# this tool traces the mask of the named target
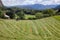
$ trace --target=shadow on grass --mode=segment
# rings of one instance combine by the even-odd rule
[[[29,19],[21,18],[12,19],[8,19],[0,18],[0,19],[9,20],[17,20],[15,21],[24,20],[36,20],[46,18],[51,17],[53,16],[47,16],[49,17],[45,16],[47,17],[35,18],[27,18]]]
[[[15,38],[9,37],[5,37],[7,36],[0,35],[0,37],[6,38],[9,39],[18,39],[14,37]]]
[[[33,18],[23,19],[17,18],[16,21],[23,20],[36,20],[46,18],[48,17],[42,17],[40,18]],[[51,17],[50,15],[49,17]]]

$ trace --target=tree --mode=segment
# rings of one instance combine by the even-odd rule
[[[8,11],[7,10],[6,15],[10,16],[11,19],[14,19],[15,17],[15,13],[12,11]]]
[[[0,12],[0,18],[3,18],[4,16],[4,11],[3,13],[1,9]]]
[[[20,19],[25,19],[24,16],[25,16],[23,11],[16,13],[18,17],[19,16]]]
[[[2,16],[2,11],[0,9],[0,19]]]
[[[43,11],[43,14],[49,14],[49,16],[52,16],[56,14],[55,10],[51,9],[47,9]]]
[[[43,16],[43,14],[41,13],[37,13],[35,14],[36,18],[42,18]]]

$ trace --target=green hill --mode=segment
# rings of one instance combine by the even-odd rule
[[[60,15],[58,19],[58,16],[54,16],[56,17],[50,17],[36,20],[22,20],[18,21],[14,20],[8,20],[0,19],[0,40],[60,40],[60,19],[59,21]]]

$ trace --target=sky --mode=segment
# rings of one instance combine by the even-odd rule
[[[10,6],[21,5],[25,5],[38,4],[49,5],[53,5],[60,4],[60,0],[2,0],[2,3],[6,6]]]

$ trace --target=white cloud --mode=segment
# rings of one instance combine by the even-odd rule
[[[19,1],[21,0],[2,0],[3,4],[7,6],[10,5],[8,6],[18,5],[22,4],[24,1],[25,0]]]
[[[9,6],[18,5],[24,5],[35,4],[42,4],[47,5],[56,4],[60,4],[60,0],[2,0],[2,1],[5,6]]]

